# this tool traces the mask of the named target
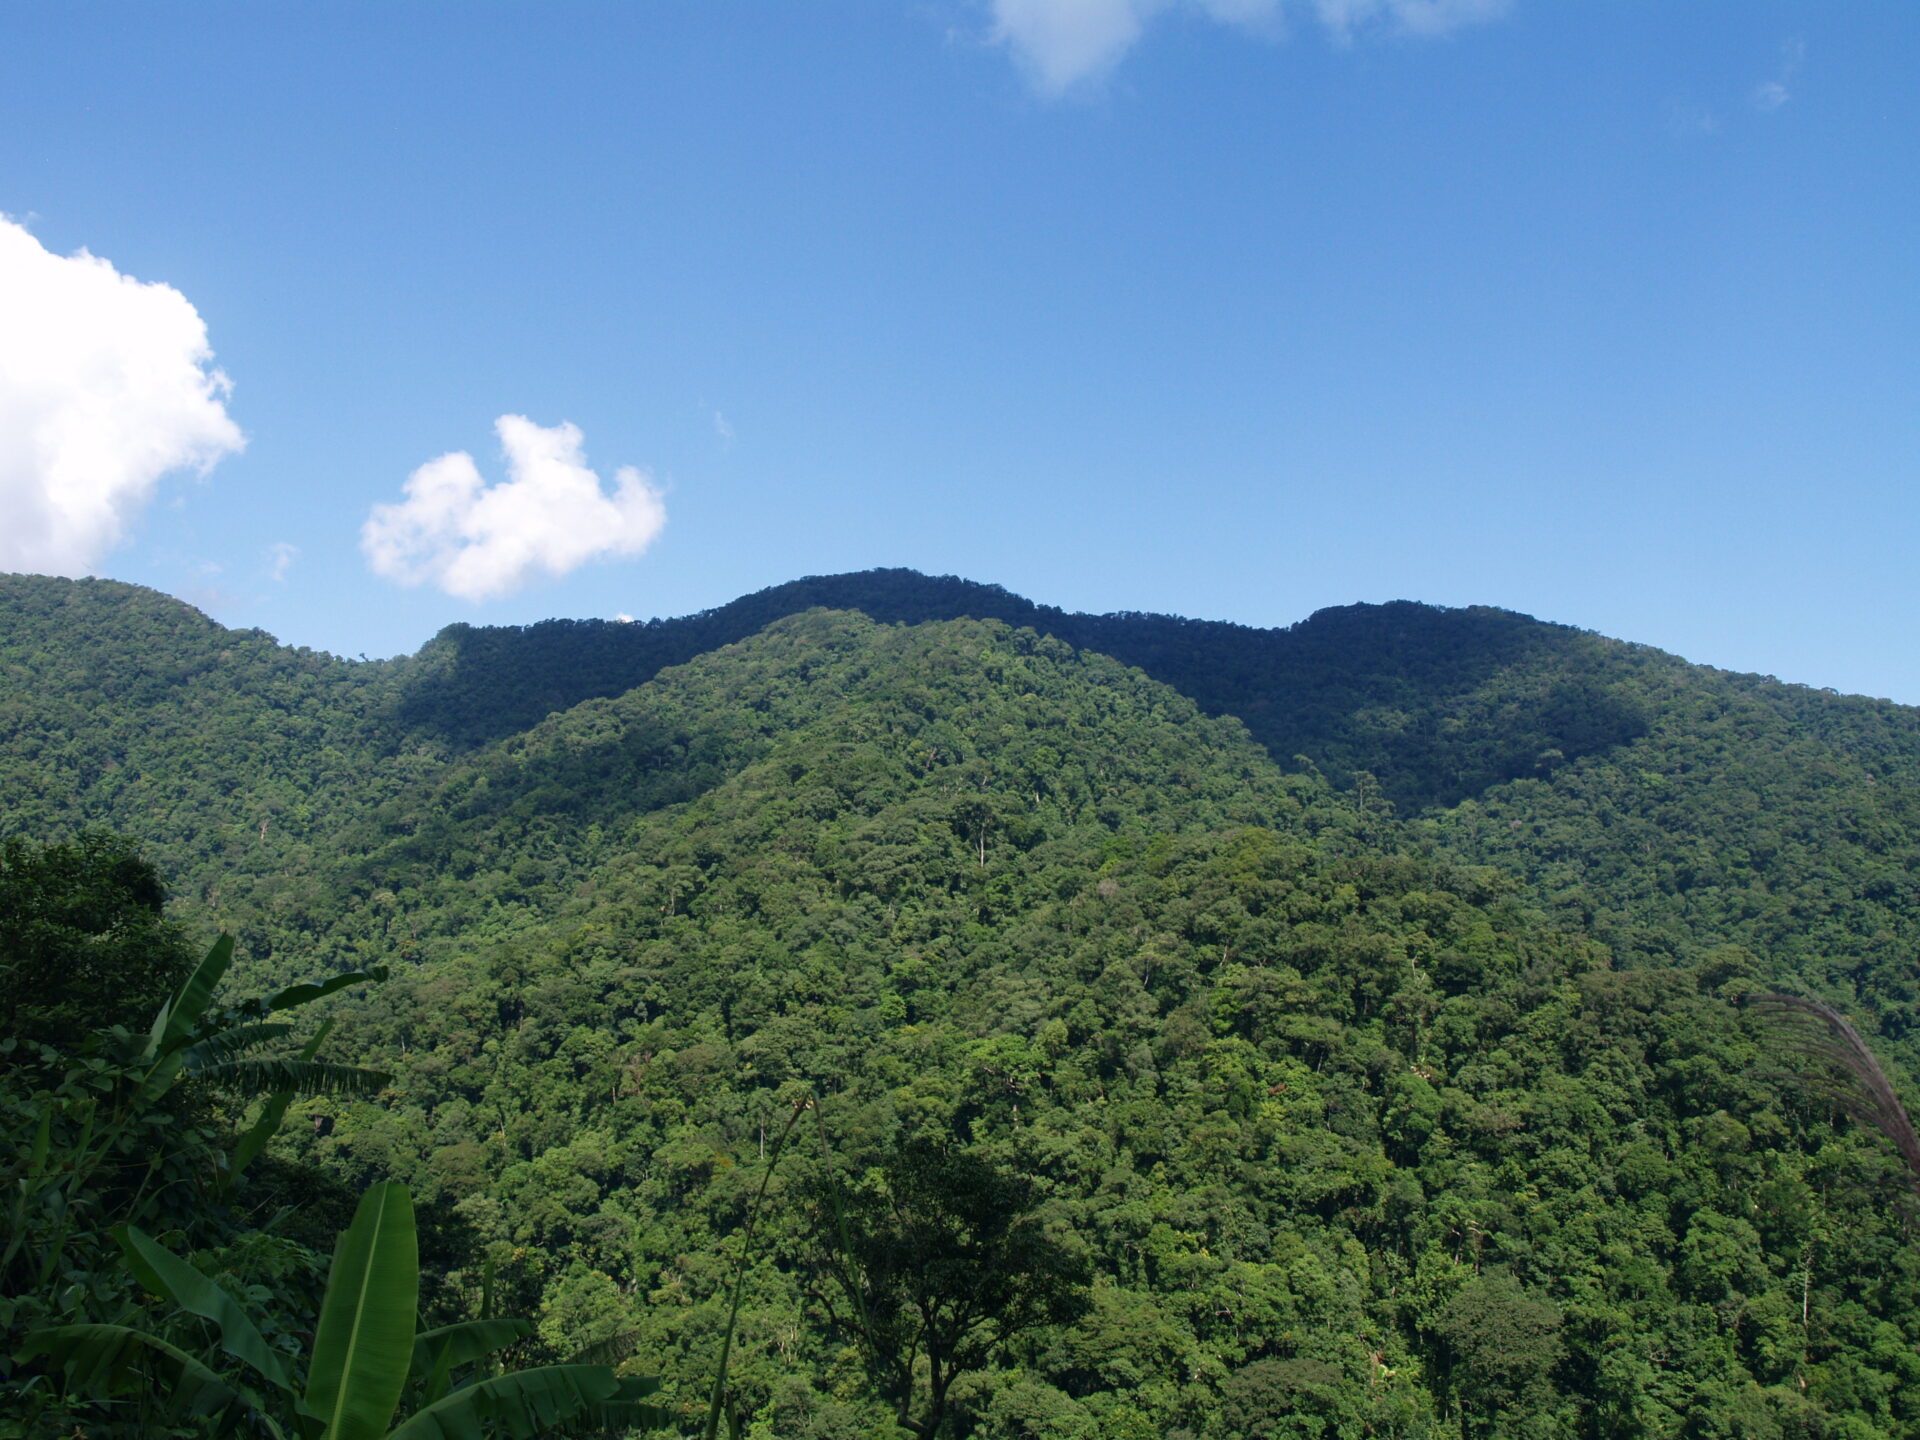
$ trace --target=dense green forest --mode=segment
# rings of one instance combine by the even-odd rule
[[[1793,1075],[1741,996],[1774,988],[1827,996],[1853,1014],[1900,1082],[1914,1053],[1920,711],[1734,675],[1504,611],[1358,605],[1272,632],[1152,616],[1065,615],[992,588],[894,571],[797,582],[685,620],[449,629],[412,658],[354,664],[220,628],[173,600],[110,582],[0,577],[0,827],[129,859],[90,827],[129,835],[173,891],[167,944],[237,935],[235,975],[258,991],[333,971],[392,970],[316,1002],[335,1022],[328,1053],[389,1072],[380,1093],[298,1097],[255,1183],[313,1251],[374,1184],[401,1180],[419,1206],[440,1319],[497,1306],[530,1319],[529,1363],[614,1341],[689,1415],[701,1406],[725,1329],[735,1258],[749,1257],[726,1402],[755,1436],[897,1435],[902,1337],[901,1277],[943,1273],[908,1219],[967,1195],[1014,1227],[971,1262],[1004,1313],[950,1378],[947,1433],[987,1437],[1911,1436],[1920,1432],[1920,1249],[1893,1198],[1891,1151]],[[256,1108],[210,1099],[207,1126],[250,1124]]]

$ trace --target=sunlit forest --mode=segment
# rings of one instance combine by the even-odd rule
[[[1699,667],[1652,649],[1494,609],[1353,605],[1274,631],[1143,614],[1071,615],[971,582],[877,571],[801,580],[680,620],[449,628],[400,660],[350,662],[217,625],[175,599],[111,581],[0,576],[0,1104],[7,1200],[0,1436],[645,1433],[1052,1440],[1626,1437],[1876,1440],[1920,1436],[1920,1148],[1899,1130],[1920,1042],[1920,710]],[[349,1292],[406,1323],[363,1357],[341,1327]],[[328,1431],[364,1386],[390,1417]],[[1837,1030],[1763,997],[1828,1005]]]

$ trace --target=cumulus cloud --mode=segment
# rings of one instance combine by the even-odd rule
[[[1280,30],[1286,11],[1280,0],[991,0],[992,40],[1012,51],[1040,93],[1053,98],[1104,79],[1136,44],[1150,24],[1162,15],[1181,12],[1260,34]],[[1377,29],[1417,36],[1437,36],[1459,27],[1496,18],[1508,9],[1510,0],[1296,0],[1296,7],[1313,16],[1338,43],[1348,43],[1362,30]]]
[[[92,570],[123,538],[165,475],[176,470],[205,470],[245,442],[224,406],[231,383],[212,363],[205,325],[192,304],[168,284],[140,282],[84,250],[65,257],[48,252],[24,226],[0,215],[0,464],[0,568],[79,576]]]
[[[469,453],[455,451],[420,466],[406,481],[401,502],[375,504],[361,531],[362,549],[375,573],[408,585],[430,582],[449,595],[477,602],[511,593],[540,573],[561,577],[593,559],[644,552],[664,526],[666,517],[662,495],[643,472],[628,466],[616,472],[611,495],[583,460],[581,431],[569,422],[545,428],[520,415],[503,415],[494,423],[507,462],[507,480],[488,486]]]

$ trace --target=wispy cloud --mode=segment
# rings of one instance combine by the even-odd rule
[[[583,459],[581,430],[569,423],[543,428],[523,416],[503,415],[494,424],[506,459],[508,479],[489,487],[468,452],[452,452],[420,466],[406,482],[401,502],[376,504],[362,528],[362,549],[375,573],[407,585],[430,582],[451,596],[477,602],[511,593],[540,573],[560,577],[595,559],[642,553],[658,535],[667,520],[662,496],[647,475],[631,466],[617,470],[610,495]]]
[[[1315,9],[1322,24],[1337,40],[1348,41],[1366,29],[1381,28],[1410,35],[1433,37],[1467,26],[1500,18],[1510,7],[1509,0],[1315,0]]]
[[[723,413],[716,409],[713,413],[712,419],[715,432],[724,448],[730,449],[735,437],[734,429]]]
[[[1027,70],[1034,87],[1044,95],[1057,96],[1082,83],[1104,77],[1137,42],[1149,17],[1163,5],[1155,0],[993,0],[994,40],[1007,46]]]
[[[272,582],[283,582],[300,553],[299,547],[289,542],[279,541],[269,546],[266,554],[268,577]]]
[[[991,0],[991,39],[1012,52],[1039,93],[1053,99],[1106,79],[1160,16],[1183,12],[1256,34],[1271,35],[1283,31],[1289,8],[1303,9],[1336,43],[1347,44],[1368,30],[1429,37],[1497,18],[1510,8],[1510,0],[1298,0],[1292,8],[1278,0]]]
[[[1786,105],[1793,98],[1789,84],[1804,62],[1805,48],[1803,40],[1796,38],[1782,44],[1779,69],[1774,77],[1759,84],[1753,91],[1752,102],[1757,109],[1763,112],[1774,112]]]
[[[24,226],[0,215],[0,461],[0,568],[80,576],[92,570],[124,537],[166,473],[184,469],[205,470],[246,442],[225,408],[230,382],[213,364],[204,322],[181,292],[165,284],[140,282],[84,250],[63,258],[48,251]]]

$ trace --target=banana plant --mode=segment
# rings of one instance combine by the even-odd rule
[[[276,1132],[295,1093],[373,1093],[389,1082],[383,1071],[317,1060],[328,1024],[292,1055],[260,1053],[290,1042],[293,1027],[280,1018],[285,1012],[387,974],[381,967],[294,986],[229,1008],[214,1008],[213,997],[233,960],[233,937],[222,935],[141,1036],[121,1028],[102,1033],[100,1051],[69,1060],[56,1082],[25,1102],[38,1112],[33,1138],[15,1164],[0,1169],[10,1200],[4,1244],[0,1244],[0,1274],[11,1291],[47,1290],[67,1266],[70,1241],[83,1231],[101,1238],[112,1220],[133,1221],[155,1214],[155,1194],[177,1180],[221,1191],[230,1187]],[[186,1082],[238,1096],[266,1098],[256,1122],[207,1168],[206,1134],[192,1124],[176,1093]]]
[[[493,1374],[487,1359],[531,1332],[523,1320],[477,1320],[416,1334],[419,1273],[414,1211],[406,1187],[389,1182],[370,1188],[336,1247],[304,1377],[297,1377],[293,1357],[275,1349],[236,1299],[193,1266],[132,1225],[116,1232],[128,1265],[143,1286],[216,1329],[220,1360],[194,1355],[149,1330],[119,1325],[69,1325],[31,1335],[22,1357],[44,1355],[64,1372],[69,1387],[100,1400],[131,1398],[170,1423],[198,1421],[220,1434],[252,1431],[280,1440],[479,1440],[498,1434],[518,1440],[582,1426],[613,1432],[671,1429],[674,1416],[646,1402],[658,1381],[619,1376],[607,1365],[572,1363]],[[410,1414],[396,1423],[396,1413],[410,1390],[415,1401]]]

